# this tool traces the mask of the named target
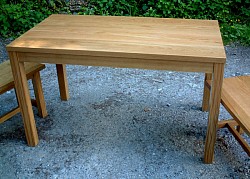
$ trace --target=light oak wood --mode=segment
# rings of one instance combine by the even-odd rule
[[[214,154],[214,147],[216,139],[217,127],[219,111],[220,104],[221,98],[221,91],[223,79],[224,71],[224,64],[215,64],[214,67],[212,84],[210,85],[212,86],[210,94],[209,111],[208,122],[208,126],[207,130],[204,154],[204,162],[207,163],[211,163],[213,162]]]
[[[218,121],[218,128],[221,129],[219,128],[223,128],[227,127],[228,124],[230,124],[234,126],[238,126],[238,124],[235,120],[231,119],[232,120],[224,120]]]
[[[59,61],[64,64],[84,65],[89,66],[105,66],[110,67],[131,68],[135,68],[165,70],[169,70],[195,72],[208,72],[212,73],[213,69],[213,63],[192,62],[180,61],[147,60],[143,59],[125,58],[102,57],[92,56],[69,55],[67,54],[63,55],[40,53],[19,53],[20,61],[32,62],[41,63],[56,63]]]
[[[46,105],[45,107],[45,102],[42,90],[41,81],[39,71],[40,71],[45,68],[45,65],[41,64],[33,63],[25,63],[25,71],[27,79],[32,79],[34,83],[33,82],[33,87],[35,92],[36,98],[36,100],[33,100],[36,105],[37,108],[38,106],[38,110],[39,116],[43,117],[43,118],[47,116]],[[14,87],[14,81],[11,68],[10,61],[8,60],[0,64],[0,94],[2,94],[9,90],[13,89]],[[12,117],[19,112],[20,112],[20,108],[18,107],[5,114],[0,117],[0,121],[3,122]]]
[[[243,138],[240,134],[235,128],[235,126],[229,123],[227,126],[227,128],[228,128],[235,138],[237,140],[244,150],[248,155],[250,158],[250,148],[248,144]]]
[[[250,147],[243,137],[240,135],[244,133],[244,131],[235,120],[223,120],[218,122],[218,128],[228,128],[231,133],[232,133],[235,138],[239,143],[243,149],[248,155],[250,158]],[[236,126],[236,130],[235,128]]]
[[[244,132],[244,131],[234,119],[229,120],[229,119],[225,120],[222,120],[218,121],[218,127],[219,129],[222,128],[228,127],[229,124],[235,126],[236,128],[236,129],[241,136]]]
[[[14,88],[14,81],[11,69],[10,61],[8,60],[0,64],[0,94],[2,94]],[[30,62],[31,63],[25,63],[25,68],[27,79],[31,79],[32,78],[34,73],[38,72],[45,68],[45,65],[41,64],[34,63]]]
[[[34,91],[35,96],[36,100],[36,105],[38,109],[38,113],[40,117],[45,118],[48,114],[46,108],[45,100],[44,98],[42,86],[41,81],[40,74],[41,73],[37,72],[35,73],[34,74],[32,80]]]
[[[219,129],[222,128],[228,127],[229,124],[235,126],[238,133],[241,135],[245,132],[244,131],[234,119],[228,120],[230,119],[226,120],[222,120],[218,121],[218,127]]]
[[[56,64],[57,71],[58,81],[59,86],[60,94],[62,100],[67,101],[69,98],[68,81],[67,78],[66,69],[66,65],[62,64]]]
[[[29,146],[35,146],[37,145],[39,141],[35,122],[34,118],[34,114],[32,110],[32,108],[30,96],[28,88],[28,85],[25,71],[24,64],[23,62],[19,62],[18,55],[16,52],[8,52],[9,54],[11,64],[12,68],[12,71],[15,83],[16,92],[21,110],[24,126],[27,142]]]
[[[219,127],[221,122],[222,123],[226,125],[223,127],[227,127],[231,133],[232,133],[235,138],[239,143],[243,149],[247,154],[250,158],[250,146],[248,144],[241,135],[241,133],[237,130],[235,129],[236,125],[238,128],[238,123],[235,121],[233,120],[222,120],[224,121],[219,121]],[[235,124],[234,122],[235,122],[237,123]],[[232,121],[233,121],[234,121],[233,123]]]
[[[212,78],[212,73],[207,73],[205,74],[204,85],[203,99],[202,106],[202,111],[207,111],[209,110],[209,106],[210,90],[209,88],[206,84],[206,83],[209,79],[211,82]]]
[[[18,54],[18,58],[12,58],[16,67],[12,68],[18,73],[22,73],[22,62],[31,62],[61,64],[71,64],[97,66],[102,66],[128,68],[135,68],[197,72],[201,72],[213,75],[213,83],[209,103],[209,120],[204,161],[208,164],[212,162],[219,108],[221,87],[224,65],[226,58],[219,28],[218,21],[208,20],[196,20],[178,19],[156,18],[128,17],[119,17],[56,15],[52,15],[7,46],[8,52],[14,52]],[[18,93],[28,99],[28,94],[25,93],[26,86],[22,80],[17,82],[21,87]],[[23,113],[27,114],[26,120],[31,120],[32,111],[29,111],[30,105],[27,108],[23,108]],[[26,99],[23,104],[30,102]],[[206,98],[204,104],[209,102]],[[206,92],[205,96],[208,96]]]
[[[239,143],[242,147],[243,149],[248,155],[250,158],[250,146],[248,144],[241,135],[244,131],[243,130],[239,130],[235,129],[235,127],[238,128],[239,126],[239,124],[234,120],[223,120],[218,122],[218,127],[221,128],[228,128],[231,133],[232,133],[235,138]]]
[[[244,132],[250,136],[250,76],[241,76],[239,77],[233,77],[224,79],[221,95],[221,102],[223,105],[234,119],[235,120],[223,120],[218,122],[218,127],[220,128],[227,127],[234,136],[239,143],[249,156],[250,156],[250,148],[246,141],[240,136]],[[206,80],[206,85],[209,89],[211,86],[211,81],[209,80],[207,82]]]
[[[9,119],[20,112],[20,108],[18,107],[15,108],[5,114],[1,116],[0,117],[0,123],[2,123]]]
[[[229,78],[225,79],[223,84],[222,103],[223,105],[234,119],[236,120],[246,133],[250,136],[250,76],[239,76],[241,77],[237,77]]]
[[[237,77],[225,78],[223,83],[221,95],[221,102],[226,109],[230,114],[237,122],[244,131],[249,135],[250,135],[250,87],[250,76],[239,76],[241,77]],[[212,82],[208,80],[206,83],[206,87],[210,88]]]
[[[51,16],[30,30],[7,46],[8,51],[44,53],[80,55],[92,56],[145,59],[152,59],[181,61],[225,63],[225,53],[217,21],[205,20],[169,19],[163,18],[146,18],[124,17],[83,16],[61,15],[51,15]]]

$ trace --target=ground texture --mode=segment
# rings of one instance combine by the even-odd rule
[[[49,116],[44,119],[38,117],[36,108],[34,108],[37,127],[39,132],[40,143],[36,148],[28,147],[25,139],[21,115],[17,115],[0,126],[0,178],[250,178],[250,159],[234,139],[227,129],[223,129],[218,132],[215,150],[215,160],[211,166],[202,163],[208,113],[201,111],[204,73],[182,73],[163,71],[111,68],[84,66],[67,66],[68,77],[70,92],[70,101],[60,101],[55,65],[47,65],[46,69],[41,72],[44,92]],[[227,60],[225,71],[225,77],[243,75],[250,75],[250,47],[226,46]],[[16,105],[16,101],[13,89],[0,97],[0,115]],[[0,39],[0,62],[8,58],[4,46],[12,40]],[[221,107],[220,119],[230,118],[229,114]],[[30,84],[31,95],[33,95],[32,85]]]

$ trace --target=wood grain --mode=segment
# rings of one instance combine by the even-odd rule
[[[35,103],[38,108],[39,115],[42,117],[46,117],[47,113],[43,94],[42,89],[40,76],[39,71],[45,68],[45,65],[41,64],[33,63],[25,63],[24,66],[27,79],[32,79],[33,81],[33,85],[36,97]],[[9,60],[6,61],[0,64],[0,94],[2,94],[9,90],[13,89],[15,86],[12,72],[10,62]],[[0,117],[0,123],[1,123],[12,117],[16,114],[20,112],[20,108],[18,107],[5,114]]]
[[[45,118],[48,114],[46,108],[46,107],[43,91],[41,81],[40,74],[41,73],[38,72],[34,73],[32,80],[34,91],[35,96],[36,100],[36,105],[38,109],[38,113],[40,117]]]
[[[187,61],[155,60],[140,59],[130,58],[122,58],[108,57],[88,56],[72,55],[64,54],[66,55],[59,54],[37,53],[24,53],[19,53],[20,61],[32,62],[41,63],[50,63],[55,64],[59,62],[63,64],[85,65],[88,66],[104,66],[109,67],[132,68],[140,68],[144,69],[163,70],[186,71],[191,72],[203,72],[212,73],[213,69],[213,63],[206,63]]]
[[[221,102],[234,119],[235,120],[223,120],[218,122],[218,128],[227,127],[234,136],[239,143],[249,156],[250,156],[250,148],[246,141],[242,138],[241,134],[245,132],[247,134],[250,136],[250,81],[250,76],[241,76],[237,77],[233,77],[224,79],[223,85],[222,87]],[[208,80],[206,84],[207,87],[209,88],[212,82]],[[236,129],[234,128],[237,127]]]
[[[228,126],[227,126],[230,131],[234,136],[236,140],[237,140],[244,150],[248,155],[250,158],[250,147],[247,142],[243,139],[239,132],[234,128],[235,126],[229,123]]]
[[[241,76],[237,77],[225,78],[223,83],[221,95],[221,102],[226,109],[230,114],[249,136],[250,134],[250,83],[250,76]],[[210,88],[211,84],[211,82],[209,79],[207,82],[206,80],[206,85],[209,89]]]
[[[229,120],[222,120],[218,121],[218,128],[221,129],[219,128],[223,128],[227,127],[228,124],[230,124],[234,126],[238,126],[238,124],[235,120],[231,119],[232,120],[227,119]]]
[[[7,46],[8,51],[30,52],[43,53],[65,54],[110,57],[138,58],[147,59],[174,60],[205,62],[225,63],[225,53],[217,21],[205,20],[172,19],[162,18],[116,17],[65,15],[52,15]]]
[[[2,94],[9,90],[14,88],[14,81],[12,73],[10,61],[8,60],[0,64],[0,94]],[[34,73],[37,72],[38,72],[45,68],[45,65],[31,62],[32,63],[25,63],[25,70],[27,78],[27,79],[31,79],[32,78]]]
[[[211,163],[213,162],[214,154],[214,147],[216,139],[217,129],[217,127],[219,112],[221,97],[221,92],[223,79],[224,71],[224,64],[215,64],[214,67],[212,84],[211,85],[211,89],[209,107],[208,126],[206,136],[205,148],[204,155],[204,162],[207,163]]]
[[[15,115],[20,112],[20,108],[18,107],[15,108],[5,114],[1,116],[0,117],[0,123],[2,123]]]
[[[24,125],[27,142],[29,146],[35,146],[39,143],[38,136],[36,126],[34,118],[34,114],[32,110],[32,108],[30,96],[28,88],[27,80],[23,62],[19,62],[17,53],[15,52],[8,52],[9,54],[11,64],[12,68],[13,77],[14,77],[16,91],[20,107]]]
[[[222,99],[222,103],[223,105],[237,122],[250,137],[250,76],[241,76],[239,77],[227,78],[225,79],[223,84]]]
[[[210,93],[210,89],[206,84],[208,80],[212,80],[212,73],[207,73],[205,74],[204,85],[203,99],[202,106],[202,111],[208,111],[209,109],[209,105]]]
[[[13,68],[16,73],[21,75],[21,78],[16,77],[14,81],[21,80],[15,83],[20,84],[19,94],[20,100],[22,95],[28,98],[27,89],[25,83],[22,72],[23,67],[21,62],[29,61],[42,63],[42,62],[58,64],[72,64],[96,66],[103,66],[127,68],[135,68],[199,72],[203,72],[213,74],[213,79],[209,105],[209,120],[207,133],[204,159],[205,163],[211,163],[213,159],[214,145],[216,137],[216,129],[217,125],[224,66],[226,59],[225,52],[218,24],[218,21],[208,20],[172,19],[162,18],[122,17],[63,15],[52,15],[7,46],[7,51],[17,53],[19,58],[13,58]],[[25,99],[22,106],[23,110],[25,120],[32,120],[29,108],[23,107],[27,99]],[[206,99],[205,104],[208,100]]]

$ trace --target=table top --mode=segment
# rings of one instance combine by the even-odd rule
[[[63,15],[52,15],[24,34],[7,46],[7,51],[43,53],[82,55],[94,56],[117,57],[150,59],[188,61],[192,61],[218,63],[225,63],[226,57],[217,20],[202,20],[184,19],[162,18],[136,17],[106,16]]]

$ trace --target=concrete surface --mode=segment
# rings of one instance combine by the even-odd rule
[[[36,147],[27,147],[21,117],[17,115],[0,126],[0,178],[143,178],[250,178],[250,159],[226,128],[219,131],[216,143],[214,164],[208,165],[202,163],[208,113],[201,111],[204,73],[182,73],[163,71],[75,66],[67,66],[68,77],[71,99],[65,102],[60,101],[55,65],[47,65],[46,69],[41,74],[43,83],[43,87],[49,115],[46,119],[38,118],[36,109],[34,108],[37,127],[39,132],[40,144]],[[250,75],[250,48],[226,46],[227,61],[225,76]],[[16,105],[14,90],[0,96],[0,115]],[[8,42],[1,39],[0,47],[1,51],[0,60],[7,59],[6,52],[3,47]],[[222,106],[220,118],[229,118],[229,115]],[[30,85],[31,92],[33,96],[32,84]]]

